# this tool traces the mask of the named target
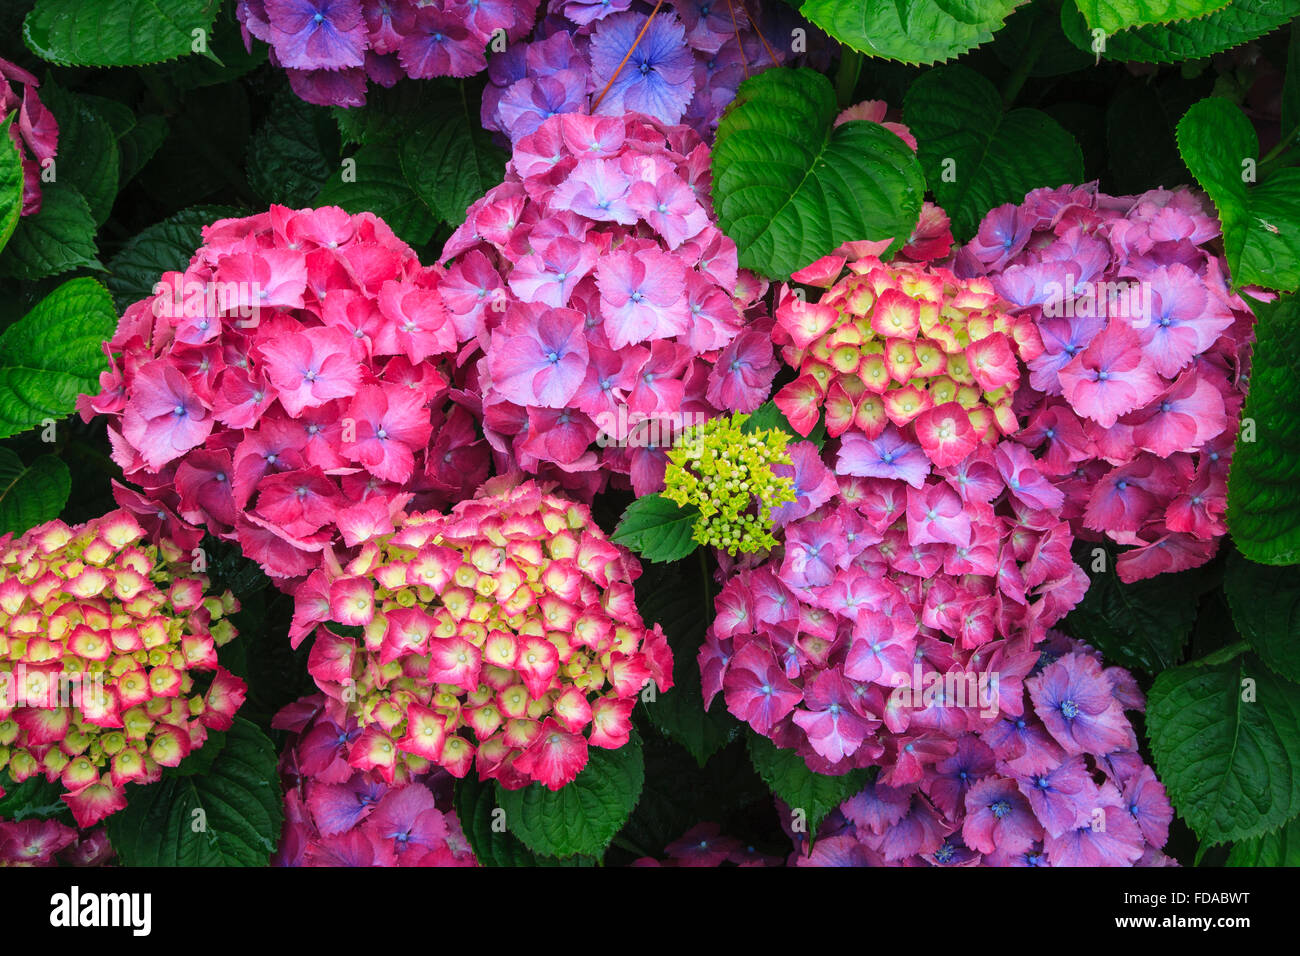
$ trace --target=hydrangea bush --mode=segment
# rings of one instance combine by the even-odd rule
[[[1293,399],[1300,306],[1300,55],[1292,0],[1166,3],[740,0],[15,0],[0,13],[0,559],[0,866],[1160,866],[1277,865],[1297,862],[1300,681],[1292,613],[1300,603],[1300,411]],[[405,896],[355,894],[312,926],[410,921]],[[278,904],[270,893],[226,895],[219,917]],[[1020,910],[1059,918],[1059,879]]]

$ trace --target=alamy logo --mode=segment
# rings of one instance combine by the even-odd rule
[[[1042,309],[1044,317],[1085,318],[1098,318],[1111,317],[1129,319],[1134,328],[1141,328],[1150,321],[1146,305],[1149,299],[1145,285],[1137,280],[1121,279],[1110,281],[1076,281],[1073,275],[1067,274],[1064,283],[1049,280],[1043,287],[1046,297]]]
[[[203,320],[225,315],[235,317],[240,328],[254,328],[259,324],[261,306],[268,293],[257,283],[220,281],[202,282],[182,280],[179,274],[174,274],[171,279],[157,282],[152,289],[154,297],[152,308],[154,315],[161,318]]]
[[[150,935],[152,902],[150,893],[81,893],[78,886],[73,885],[68,893],[56,893],[51,898],[50,926],[57,928],[100,927],[131,927],[134,936],[141,937]]]
[[[891,700],[896,706],[919,709],[933,707],[978,708],[981,716],[991,718],[999,714],[999,673],[995,671],[980,672],[952,670],[942,674],[936,671],[922,671],[918,661],[914,666],[910,682],[903,676],[899,676],[900,684],[891,693]]]

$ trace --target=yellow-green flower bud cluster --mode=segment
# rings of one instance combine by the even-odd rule
[[[693,538],[701,544],[726,550],[729,555],[767,551],[777,544],[771,533],[773,509],[795,499],[792,477],[775,475],[773,465],[793,465],[787,452],[788,434],[778,429],[758,429],[746,434],[741,428],[751,416],[741,413],[717,418],[686,428],[669,454],[663,496],[683,507],[694,505],[701,513],[693,528]]]

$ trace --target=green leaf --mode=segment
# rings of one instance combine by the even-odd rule
[[[673,652],[673,687],[643,704],[646,714],[663,735],[683,746],[700,766],[738,734],[739,724],[718,701],[706,712],[703,703],[698,657],[708,621],[713,617],[713,609],[704,602],[705,583],[701,578],[703,571],[674,565],[666,567],[649,566],[636,583],[637,605],[647,625],[659,623]]]
[[[128,306],[151,295],[162,274],[169,271],[184,271],[202,241],[201,228],[216,220],[238,214],[234,208],[218,206],[195,206],[181,211],[161,222],[148,227],[133,237],[109,263],[109,275],[105,282],[113,294],[118,310],[124,311]]]
[[[18,456],[7,448],[0,448],[0,535],[10,532],[18,534],[58,517],[67,501],[71,488],[71,477],[68,469],[61,459],[53,455],[41,455],[29,466],[24,466]]]
[[[221,0],[97,0],[89,4],[76,0],[39,0],[24,20],[23,29],[26,45],[41,58],[60,66],[134,66],[169,60],[192,53],[193,30],[211,31]]]
[[[4,249],[21,217],[24,180],[20,152],[9,136],[10,126],[15,122],[18,114],[16,109],[0,126],[0,250]]]
[[[1242,421],[1254,434],[1239,436],[1228,479],[1227,523],[1237,548],[1253,562],[1276,565],[1300,563],[1300,409],[1293,395],[1300,373],[1295,344],[1300,322],[1300,298],[1289,294],[1269,303],[1255,304],[1256,322],[1251,379]]]
[[[1138,27],[1107,37],[1099,55],[1109,60],[1170,63],[1204,58],[1254,40],[1284,25],[1300,13],[1300,0],[1234,0],[1225,7],[1199,19],[1159,26],[1155,25]],[[1067,3],[1062,6],[1062,27],[1067,37],[1081,50],[1093,52],[1093,40],[1084,17],[1073,4]]]
[[[1061,628],[1071,635],[1098,647],[1110,662],[1155,674],[1180,662],[1197,618],[1197,602],[1204,571],[1197,569],[1162,575],[1128,584],[1120,581],[1115,569],[1118,550],[1113,547],[1081,543],[1075,547],[1074,560],[1089,573],[1090,584],[1083,598],[1062,622]],[[1094,570],[1094,561],[1105,563],[1101,571]],[[1100,547],[1104,556],[1094,554]]]
[[[1262,660],[1281,675],[1293,681],[1300,681],[1300,565],[1277,567],[1253,563],[1234,552],[1228,559],[1223,586],[1236,627]]]
[[[40,88],[42,101],[52,112],[58,124],[58,151],[55,168],[58,182],[75,188],[86,200],[97,227],[107,221],[118,192],[120,160],[116,137],[111,123],[85,98],[61,88],[47,79]]]
[[[270,47],[266,43],[254,42],[249,50],[245,48],[240,23],[236,14],[237,2],[224,2],[210,33],[208,44],[210,55],[200,56],[186,56],[178,60],[153,67],[168,88],[174,90],[190,90],[210,85],[227,84],[251,71],[267,61]]]
[[[203,746],[187,755],[177,767],[164,769],[163,773],[164,777],[183,777],[209,773],[226,746],[229,732],[210,730]]]
[[[955,237],[962,242],[975,232],[984,213],[999,204],[1021,201],[1030,189],[1080,183],[1084,177],[1082,154],[1072,135],[1046,114],[1034,109],[1018,109],[1004,113],[1000,96],[989,80],[963,65],[950,65],[929,70],[912,84],[904,100],[904,119],[918,140],[920,160],[937,201],[950,214]]]
[[[99,268],[94,238],[98,226],[84,196],[70,184],[42,184],[42,207],[39,213],[22,217],[0,261],[0,270],[17,279],[31,281],[82,267]]]
[[[1179,151],[1192,174],[1213,200],[1222,224],[1224,249],[1234,287],[1251,284],[1287,291],[1300,287],[1300,169],[1278,169],[1253,186],[1244,180],[1253,179],[1260,146],[1254,128],[1238,107],[1225,98],[1209,97],[1193,105],[1178,123],[1177,136]]]
[[[841,776],[833,776],[816,773],[809,769],[804,759],[792,750],[778,748],[770,739],[751,732],[748,736],[749,751],[754,767],[773,793],[794,810],[804,810],[809,833],[815,833],[823,818],[844,801],[862,790],[870,780],[870,769],[855,769]]]
[[[572,782],[557,791],[550,791],[537,782],[516,791],[497,788],[497,803],[505,811],[507,828],[531,850],[542,855],[564,858],[580,854],[601,858],[612,839],[630,815],[638,800],[644,781],[644,768],[641,742],[635,731],[628,743],[614,751],[591,746],[587,766]]]
[[[290,92],[277,98],[267,119],[250,139],[248,152],[247,173],[250,186],[263,200],[296,208],[308,206],[338,167],[336,130],[327,110],[304,102]]]
[[[678,560],[695,550],[697,543],[692,536],[693,527],[700,514],[693,505],[683,508],[659,494],[652,494],[633,501],[624,514],[611,538],[615,542],[627,547],[651,562],[668,562]]]
[[[59,782],[48,782],[41,773],[28,778],[20,784],[15,784],[6,772],[0,770],[0,790],[4,790],[4,796],[0,797],[0,820],[19,822],[29,818],[42,819],[69,815],[67,804],[60,799],[65,790]]]
[[[983,0],[976,2],[957,0],[806,0],[800,9],[805,17],[845,45],[869,55],[912,64],[929,64],[954,58],[990,40],[1012,11],[1026,0]]]
[[[315,200],[315,206],[336,205],[351,213],[369,211],[384,219],[399,237],[413,246],[422,246],[432,238],[436,223],[425,204],[413,191],[403,175],[397,147],[364,145],[340,168],[333,170]],[[343,181],[346,174],[353,181]]]
[[[400,146],[402,141],[424,117],[440,108],[447,98],[458,94],[452,82],[445,77],[426,80],[403,79],[389,89],[373,84],[368,88],[365,105],[358,107],[335,107],[331,109],[341,137],[345,143],[378,145],[387,144]]]
[[[1300,131],[1300,22],[1292,22],[1288,46],[1286,72],[1282,91],[1281,114],[1281,134],[1294,144]]]
[[[1091,28],[1099,28],[1110,34],[1136,26],[1162,24],[1172,21],[1195,19],[1209,14],[1226,6],[1229,0],[1074,0]]]
[[[141,171],[166,140],[169,130],[166,120],[161,115],[149,114],[138,118],[138,122],[119,139],[118,144],[121,159],[120,182],[123,187]]]
[[[1296,817],[1280,829],[1268,834],[1236,843],[1229,854],[1226,865],[1232,867],[1300,867],[1300,817]]]
[[[1276,829],[1300,811],[1300,716],[1300,687],[1278,676],[1251,655],[1242,655],[1215,663],[1199,662],[1166,670],[1158,676],[1148,696],[1147,730],[1159,777],[1179,814],[1203,840],[1212,844],[1255,837]]]
[[[98,375],[107,365],[100,346],[116,328],[117,316],[108,290],[91,278],[77,278],[64,283],[0,335],[0,438],[11,436],[36,425],[48,418],[58,419],[72,413],[78,394],[98,391]]]
[[[780,429],[791,436],[792,441],[811,441],[820,449],[824,446],[826,435],[824,421],[820,418],[807,437],[799,434],[789,422],[785,415],[776,405],[774,401],[769,400],[752,413],[741,427],[741,432],[747,434],[762,430]]]
[[[897,135],[875,123],[853,121],[831,128],[838,111],[831,82],[811,69],[771,69],[745,81],[721,121],[712,160],[714,204],[721,229],[737,243],[741,265],[773,278],[784,278],[847,241],[893,239],[897,247],[906,242],[915,227],[924,197],[925,182],[915,155]]]
[[[488,133],[482,129],[477,115],[471,116],[462,89],[460,98],[444,100],[444,107],[421,122],[402,140],[400,156],[402,170],[410,186],[436,216],[454,227],[463,221],[468,207],[490,189],[503,181],[507,155],[493,143]]]
[[[207,772],[188,776],[168,775],[155,784],[128,788],[128,806],[105,821],[111,843],[125,866],[266,866],[279,838],[283,814],[275,748],[256,726],[242,717],[236,717],[220,753]]]
[[[595,862],[591,857],[575,856],[563,860],[534,854],[516,837],[507,830],[494,829],[494,822],[500,828],[501,814],[494,814],[497,809],[496,789],[492,784],[479,781],[473,774],[456,782],[454,800],[456,815],[480,865],[494,867],[546,866],[590,866]]]

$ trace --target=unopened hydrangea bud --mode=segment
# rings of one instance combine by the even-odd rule
[[[674,448],[669,452],[663,496],[683,507],[693,505],[701,512],[693,530],[693,539],[702,544],[727,550],[730,555],[768,550],[776,545],[771,533],[773,508],[795,500],[792,477],[774,475],[772,466],[793,464],[786,450],[789,435],[778,429],[761,429],[747,433],[741,429],[751,416],[737,413],[729,417],[719,417],[685,430]]]

